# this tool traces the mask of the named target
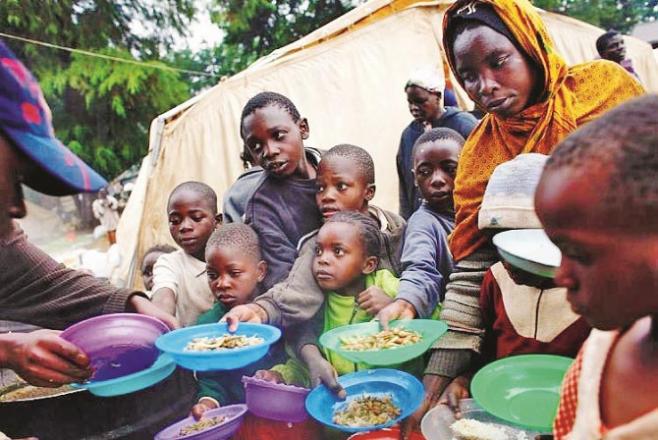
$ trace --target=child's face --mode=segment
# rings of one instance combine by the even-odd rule
[[[625,43],[621,35],[615,35],[609,40],[605,49],[601,55],[602,58],[615,62],[619,63],[625,59],[626,53]]]
[[[149,291],[152,290],[154,284],[153,279],[153,268],[158,258],[164,253],[155,251],[148,254],[143,258],[141,270],[142,274],[142,278],[145,289]]]
[[[222,247],[214,246],[206,251],[206,262],[207,276],[210,288],[216,299],[229,309],[233,307],[251,302],[255,294],[258,283],[262,281],[266,274],[266,263],[234,247]]]
[[[441,113],[442,108],[440,96],[439,94],[430,92],[417,86],[410,86],[405,89],[410,112],[416,121],[423,122],[425,121],[430,122],[437,118]]]
[[[370,273],[375,270],[377,263],[377,258],[367,256],[357,227],[346,223],[337,222],[325,224],[318,232],[315,256],[313,262],[313,273],[317,283],[325,291],[340,291],[350,287],[359,281],[361,276]]]
[[[316,202],[325,220],[333,216],[336,212],[345,211],[355,211],[366,212],[370,200],[374,197],[375,189],[374,184],[367,184],[362,174],[355,163],[344,157],[333,157],[328,159],[322,159],[318,167],[317,178],[318,191],[316,195]]]
[[[306,163],[304,152],[303,139],[308,138],[308,125],[306,120],[302,118],[298,122],[294,122],[288,111],[277,105],[270,105],[256,110],[245,118],[242,125],[242,133],[246,148],[256,163],[264,168],[269,174],[278,178],[285,178],[292,175],[306,177]]]
[[[458,35],[453,46],[453,52],[457,73],[462,80],[466,91],[471,99],[487,112],[502,117],[509,117],[517,114],[533,103],[538,89],[541,85],[539,81],[541,76],[524,54],[520,52],[508,38],[486,26],[479,26],[466,30]]]
[[[575,312],[582,315],[594,327],[604,330],[609,330],[626,326],[647,315],[658,313],[658,265],[658,234],[655,228],[650,232],[609,225],[610,217],[601,206],[610,202],[603,199],[601,188],[609,184],[604,170],[588,170],[584,175],[573,177],[573,170],[564,168],[544,172],[536,193],[535,202],[537,213],[545,228],[546,233],[562,252],[561,264],[555,275],[555,283],[568,289],[567,298]]]
[[[413,160],[414,169],[413,170],[418,188],[431,209],[440,212],[453,209],[453,198],[454,183],[461,146],[456,141],[449,139],[440,139],[435,141],[422,144],[417,147]]]
[[[203,195],[194,191],[184,190],[178,190],[171,198],[169,202],[168,211],[169,227],[172,238],[186,253],[203,261],[206,242],[216,227],[217,221],[216,215]]]

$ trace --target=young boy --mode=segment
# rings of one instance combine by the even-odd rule
[[[558,146],[545,168],[535,198],[537,213],[549,237],[562,251],[562,260],[555,277],[556,284],[567,288],[567,297],[573,310],[583,316],[594,328],[564,380],[560,405],[554,427],[555,440],[635,439],[655,439],[658,432],[658,251],[658,153],[657,95],[649,95],[626,103],[573,133]]]
[[[263,291],[286,278],[297,256],[296,245],[303,236],[319,227],[321,219],[315,200],[316,187],[315,180],[320,154],[318,150],[305,149],[303,142],[309,135],[308,121],[301,117],[295,105],[285,96],[272,92],[263,92],[250,99],[242,111],[240,131],[246,150],[255,163],[266,171],[257,183],[246,205],[245,222],[251,225],[259,235],[264,259],[268,264],[268,273],[262,284]]]
[[[164,310],[175,315],[183,327],[193,324],[200,314],[210,309],[213,304],[213,296],[204,275],[206,269],[204,252],[207,240],[221,221],[221,215],[217,213],[217,198],[215,192],[206,184],[199,182],[186,182],[177,186],[170,195],[167,208],[169,227],[172,238],[182,249],[170,254],[162,255],[155,264],[153,270],[153,289],[152,302]]]
[[[452,269],[452,259],[448,246],[448,236],[454,227],[454,212],[452,196],[457,165],[461,148],[466,140],[458,133],[450,128],[435,128],[419,137],[412,152],[413,171],[417,188],[424,199],[423,203],[410,218],[406,229],[401,261],[403,269],[398,296],[393,304],[382,311],[378,317],[385,327],[390,319],[422,317],[427,319],[442,300],[445,292],[446,281]]]
[[[251,302],[258,291],[258,284],[263,281],[267,272],[267,264],[262,258],[257,234],[248,225],[237,223],[224,225],[213,233],[207,243],[205,253],[207,282],[216,301],[211,309],[199,317],[197,324],[217,323],[226,312],[235,306]],[[244,402],[244,391],[240,380],[243,375],[252,375],[257,369],[268,368],[280,362],[284,359],[280,345],[275,345],[266,356],[257,363],[238,370],[199,374],[199,396],[197,404],[192,408],[192,413],[197,420],[206,410],[225,405]]]
[[[142,279],[144,287],[147,292],[151,292],[154,284],[153,279],[153,268],[159,257],[164,254],[168,254],[176,251],[176,248],[170,245],[155,245],[148,249],[143,256],[141,267]]]

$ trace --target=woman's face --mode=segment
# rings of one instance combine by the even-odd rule
[[[465,30],[456,37],[453,46],[453,53],[457,74],[461,79],[470,98],[488,113],[503,117],[516,115],[536,101],[538,88],[542,86],[542,79],[538,69],[508,38],[489,27],[482,25]]]

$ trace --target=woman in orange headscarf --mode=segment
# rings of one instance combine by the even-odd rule
[[[434,347],[425,375],[426,400],[421,411],[412,418],[411,423],[434,403],[450,380],[464,371],[480,350],[482,331],[478,302],[480,285],[485,271],[497,258],[486,237],[478,228],[478,213],[487,182],[496,166],[522,153],[550,153],[559,142],[578,127],[628,99],[645,93],[641,85],[617,64],[601,60],[568,67],[562,57],[556,53],[551,39],[538,13],[527,0],[459,0],[443,16],[443,42],[450,66],[458,81],[478,107],[488,113],[470,135],[462,151],[457,173],[454,197],[456,212],[456,227],[450,238],[450,246],[457,266],[450,279],[441,317],[450,324],[450,331]]]

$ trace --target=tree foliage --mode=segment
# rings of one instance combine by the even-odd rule
[[[189,97],[188,79],[173,71],[122,63],[11,40],[6,40],[8,44],[35,74],[40,82],[53,112],[53,122],[60,139],[106,177],[111,178],[143,156],[147,149],[149,124],[152,118]],[[193,0],[162,0],[155,2],[143,0],[4,0],[0,4],[0,21],[3,32],[63,46],[87,50],[107,55],[163,66],[162,62],[175,40],[185,29],[194,13]],[[137,21],[149,24],[151,28],[135,31]]]
[[[613,29],[627,33],[639,22],[655,19],[658,15],[658,0],[534,0],[533,3],[540,8],[559,13],[584,21],[607,30]]]

